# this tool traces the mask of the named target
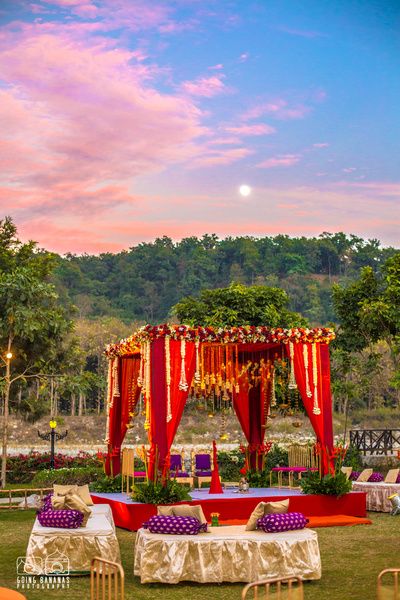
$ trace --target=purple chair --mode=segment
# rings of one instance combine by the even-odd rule
[[[180,483],[188,483],[193,487],[193,477],[188,472],[184,470],[183,452],[177,454],[170,454],[170,476],[175,479]]]
[[[198,486],[199,488],[203,482],[211,482],[212,471],[213,467],[213,463],[212,454],[208,453],[196,454],[192,450],[192,473],[195,478],[197,478]]]

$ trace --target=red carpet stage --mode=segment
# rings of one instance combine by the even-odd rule
[[[245,495],[229,490],[222,494],[209,494],[207,489],[194,491],[190,494],[192,498],[191,505],[201,505],[208,521],[211,521],[211,512],[218,512],[220,516],[220,522],[235,520],[247,520],[255,506],[261,501],[274,501],[289,498],[289,511],[301,512],[308,517],[317,517],[335,515],[345,515],[357,517],[366,517],[366,492],[351,492],[340,498],[321,495],[305,495],[296,490],[277,488],[255,488]],[[110,504],[116,526],[133,531],[139,529],[144,521],[156,514],[156,506],[134,502],[126,494],[118,493],[91,493],[94,504]]]

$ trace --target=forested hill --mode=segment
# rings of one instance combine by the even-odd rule
[[[313,325],[324,324],[335,320],[331,298],[331,287],[334,281],[345,283],[357,278],[361,267],[370,266],[375,270],[398,249],[382,248],[378,240],[364,240],[354,235],[322,233],[319,237],[309,238],[304,237],[294,238],[283,235],[259,238],[247,237],[231,237],[221,240],[215,235],[206,234],[201,238],[189,237],[175,243],[168,237],[157,238],[153,243],[143,243],[117,254],[106,253],[99,256],[86,255],[82,256],[69,255],[60,259],[56,274],[56,284],[61,297],[69,297],[78,308],[80,317],[91,317],[109,315],[128,321],[162,322],[168,319],[171,307],[186,295],[197,295],[201,289],[223,287],[232,282],[277,286],[286,290],[290,299],[289,308],[306,316]]]

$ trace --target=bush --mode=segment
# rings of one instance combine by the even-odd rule
[[[332,475],[333,474],[328,474],[322,477],[318,472],[314,473],[311,472],[301,478],[300,485],[304,494],[315,494],[330,495],[339,497],[351,491],[352,485],[351,481],[347,479],[345,474],[340,471]]]
[[[219,473],[223,481],[238,481],[242,476],[240,470],[244,465],[244,457],[242,453],[237,450],[232,451],[228,452],[223,451],[218,453],[218,459]]]
[[[40,471],[49,469],[51,457],[50,452],[42,453],[36,451],[32,451],[27,454],[12,455],[7,457],[7,479],[9,483],[27,483],[31,482],[36,473]],[[70,456],[60,453],[55,454],[54,463],[56,469],[72,467],[98,467],[99,462],[96,456],[85,452],[81,452],[76,456]]]
[[[247,472],[246,477],[250,487],[256,487],[260,488],[269,487],[270,483],[270,478],[269,471],[265,470],[259,471],[252,470]]]
[[[266,470],[269,471],[274,467],[281,466],[288,466],[288,451],[282,448],[276,444],[274,444],[269,452],[266,457],[265,466]]]
[[[104,476],[93,482],[90,486],[90,490],[94,492],[110,492],[108,493],[117,492],[121,492],[122,484],[122,475],[118,475],[114,477]]]
[[[180,484],[174,479],[171,480],[167,480],[164,485],[159,481],[156,482],[150,481],[143,483],[136,484],[133,489],[132,499],[138,502],[149,504],[173,504],[185,500],[192,500],[185,485]]]
[[[357,471],[363,468],[362,461],[362,456],[360,451],[354,446],[350,445],[347,450],[345,457],[343,461],[343,465],[351,467],[356,471]]]
[[[103,477],[103,470],[99,467],[78,467],[76,468],[65,468],[50,470],[43,470],[38,472],[34,477],[32,481],[32,486],[43,487],[48,487],[54,484],[76,484],[78,485],[89,484]]]

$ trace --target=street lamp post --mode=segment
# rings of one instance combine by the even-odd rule
[[[38,436],[42,439],[50,441],[50,453],[51,451],[50,460],[50,468],[53,469],[55,468],[54,460],[55,454],[55,441],[63,439],[68,435],[67,429],[63,434],[55,431],[57,426],[56,421],[52,419],[49,424],[50,426],[50,432],[43,434],[38,431]]]

